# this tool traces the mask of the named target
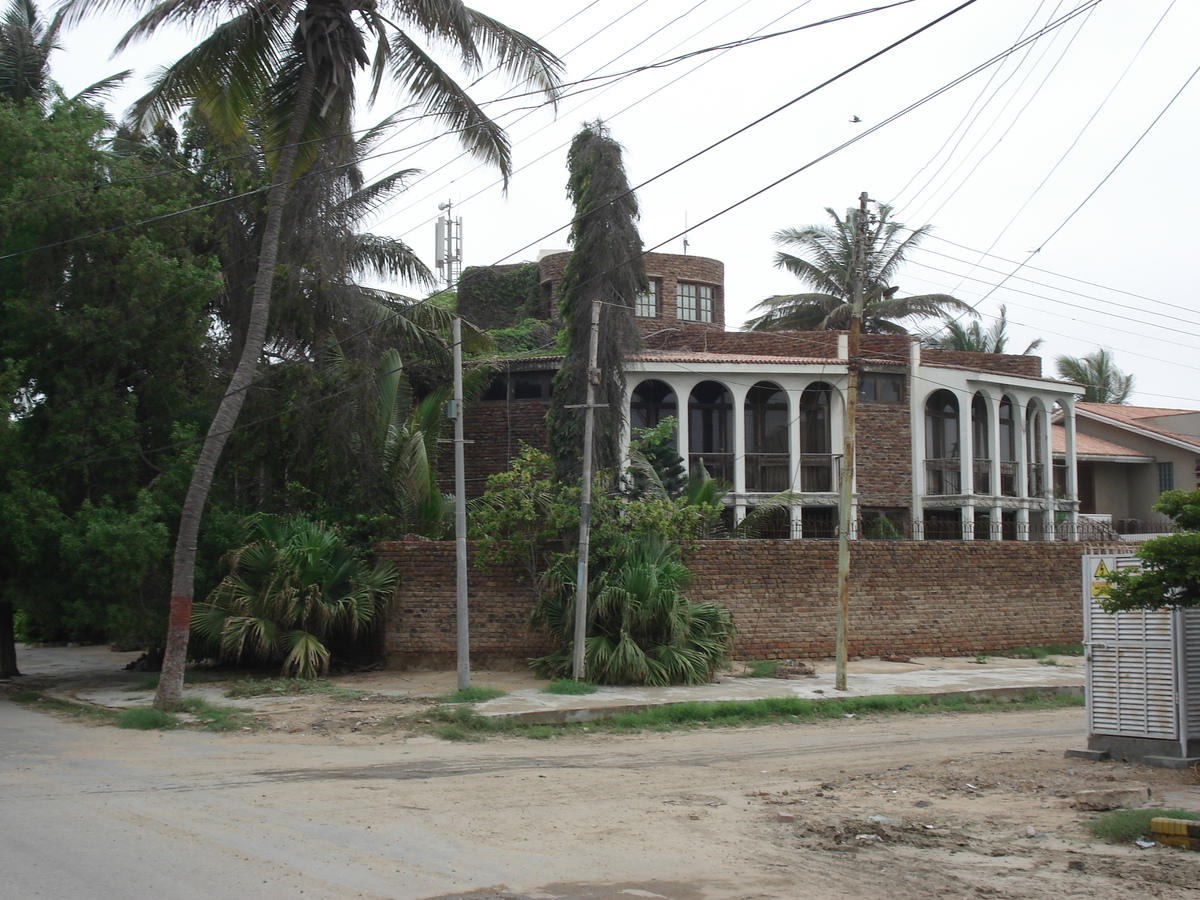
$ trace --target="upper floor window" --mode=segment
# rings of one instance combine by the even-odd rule
[[[1159,492],[1161,492],[1175,489],[1174,467],[1173,462],[1157,463]]]
[[[677,314],[679,319],[684,320],[710,323],[714,321],[714,290],[712,286],[692,283],[679,282],[676,289],[677,297]]]
[[[895,405],[904,404],[904,384],[905,376],[897,374],[865,372],[860,375],[859,392],[859,401],[866,403]]]
[[[635,313],[636,317],[653,318],[659,316],[659,284],[658,280],[650,279],[647,292],[638,296],[635,305]]]

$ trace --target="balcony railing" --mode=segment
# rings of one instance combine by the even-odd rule
[[[839,475],[841,455],[822,454],[801,454],[801,491],[807,493],[826,493],[836,491]]]
[[[926,492],[931,495],[956,495],[961,493],[961,464],[959,458],[949,458],[945,459],[926,459]]]
[[[1028,464],[1028,495],[1031,497],[1040,497],[1044,496],[1046,488],[1045,473],[1045,468],[1044,464],[1034,463]]]
[[[1003,496],[1016,497],[1017,493],[1018,463],[1015,460],[1000,461],[1000,494]]]
[[[713,479],[720,480],[732,485],[734,481],[734,455],[730,453],[705,453],[703,454],[690,454],[690,471],[698,473],[702,466]]]
[[[991,460],[987,458],[973,458],[973,493],[979,495],[988,495],[992,493],[991,486]]]
[[[777,493],[791,489],[789,466],[790,458],[788,453],[747,453],[746,458],[745,482],[747,491]]]

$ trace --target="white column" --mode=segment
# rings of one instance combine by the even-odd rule
[[[1065,434],[1065,455],[1067,500],[1074,501],[1068,515],[1068,539],[1074,541],[1079,540],[1079,515],[1078,502],[1077,451],[1075,405],[1073,398],[1067,398],[1061,401],[1063,412],[1063,423]]]
[[[960,494],[968,497],[968,503],[963,506],[961,516],[962,540],[974,540],[974,517],[975,511],[974,502],[971,498],[974,492],[973,473],[974,468],[973,425],[973,394],[954,391],[959,404],[958,426],[959,430],[960,473]]]
[[[988,422],[988,453],[991,473],[990,482],[991,495],[998,497],[1001,493],[1001,450],[999,409],[1001,401],[986,395]],[[1002,540],[1003,532],[1001,507],[992,505],[989,537],[992,541]]]

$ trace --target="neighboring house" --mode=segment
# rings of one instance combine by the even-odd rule
[[[966,540],[1054,540],[1077,537],[1074,421],[1080,387],[1041,376],[1041,360],[1033,356],[926,350],[915,336],[863,335],[861,347],[857,465],[853,516],[855,536]],[[677,419],[676,449],[693,469],[701,466],[733,486],[725,501],[735,522],[767,498],[786,490],[797,498],[764,536],[794,538],[835,537],[848,369],[848,334],[831,331],[771,333],[725,331],[723,263],[709,258],[652,253],[646,257],[651,289],[635,306],[645,344],[628,362],[626,391],[630,427],[648,427],[670,417]],[[487,475],[504,469],[522,442],[545,447],[545,414],[552,378],[562,356],[505,361],[488,394],[467,411],[468,475],[477,495]],[[1051,471],[1051,417],[1056,410],[1064,423],[1063,490],[1056,498]],[[543,293],[551,308],[568,253],[552,253],[538,260]]]
[[[1169,531],[1170,519],[1152,511],[1152,506],[1164,489],[1196,490],[1200,485],[1200,411],[1076,402],[1076,447],[1079,512],[1109,525],[1120,534],[1142,534]],[[1056,479],[1062,488],[1065,471],[1065,429],[1057,423],[1053,426]]]

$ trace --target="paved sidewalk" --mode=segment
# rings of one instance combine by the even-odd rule
[[[1054,665],[991,656],[981,663],[972,657],[916,658],[910,662],[854,660],[847,667],[847,691],[836,691],[833,663],[817,663],[815,676],[780,679],[724,676],[707,685],[657,688],[645,687],[604,687],[589,695],[573,696],[542,693],[545,683],[528,672],[473,671],[472,685],[502,689],[506,695],[474,706],[480,715],[513,718],[528,722],[585,721],[620,711],[634,711],[653,706],[697,701],[711,702],[779,697],[824,698],[904,694],[1015,696],[1031,691],[1083,693],[1084,661],[1078,657],[1056,657]],[[137,688],[146,674],[122,671],[122,666],[138,654],[112,653],[102,646],[21,649],[18,662],[26,676],[13,683],[113,708],[149,705],[153,691]],[[351,676],[334,679],[347,688],[387,696],[438,697],[454,691],[458,680],[454,671],[403,671]],[[216,703],[228,703],[221,685],[189,684],[188,693]],[[236,705],[261,708],[292,702],[288,695],[239,698]]]

